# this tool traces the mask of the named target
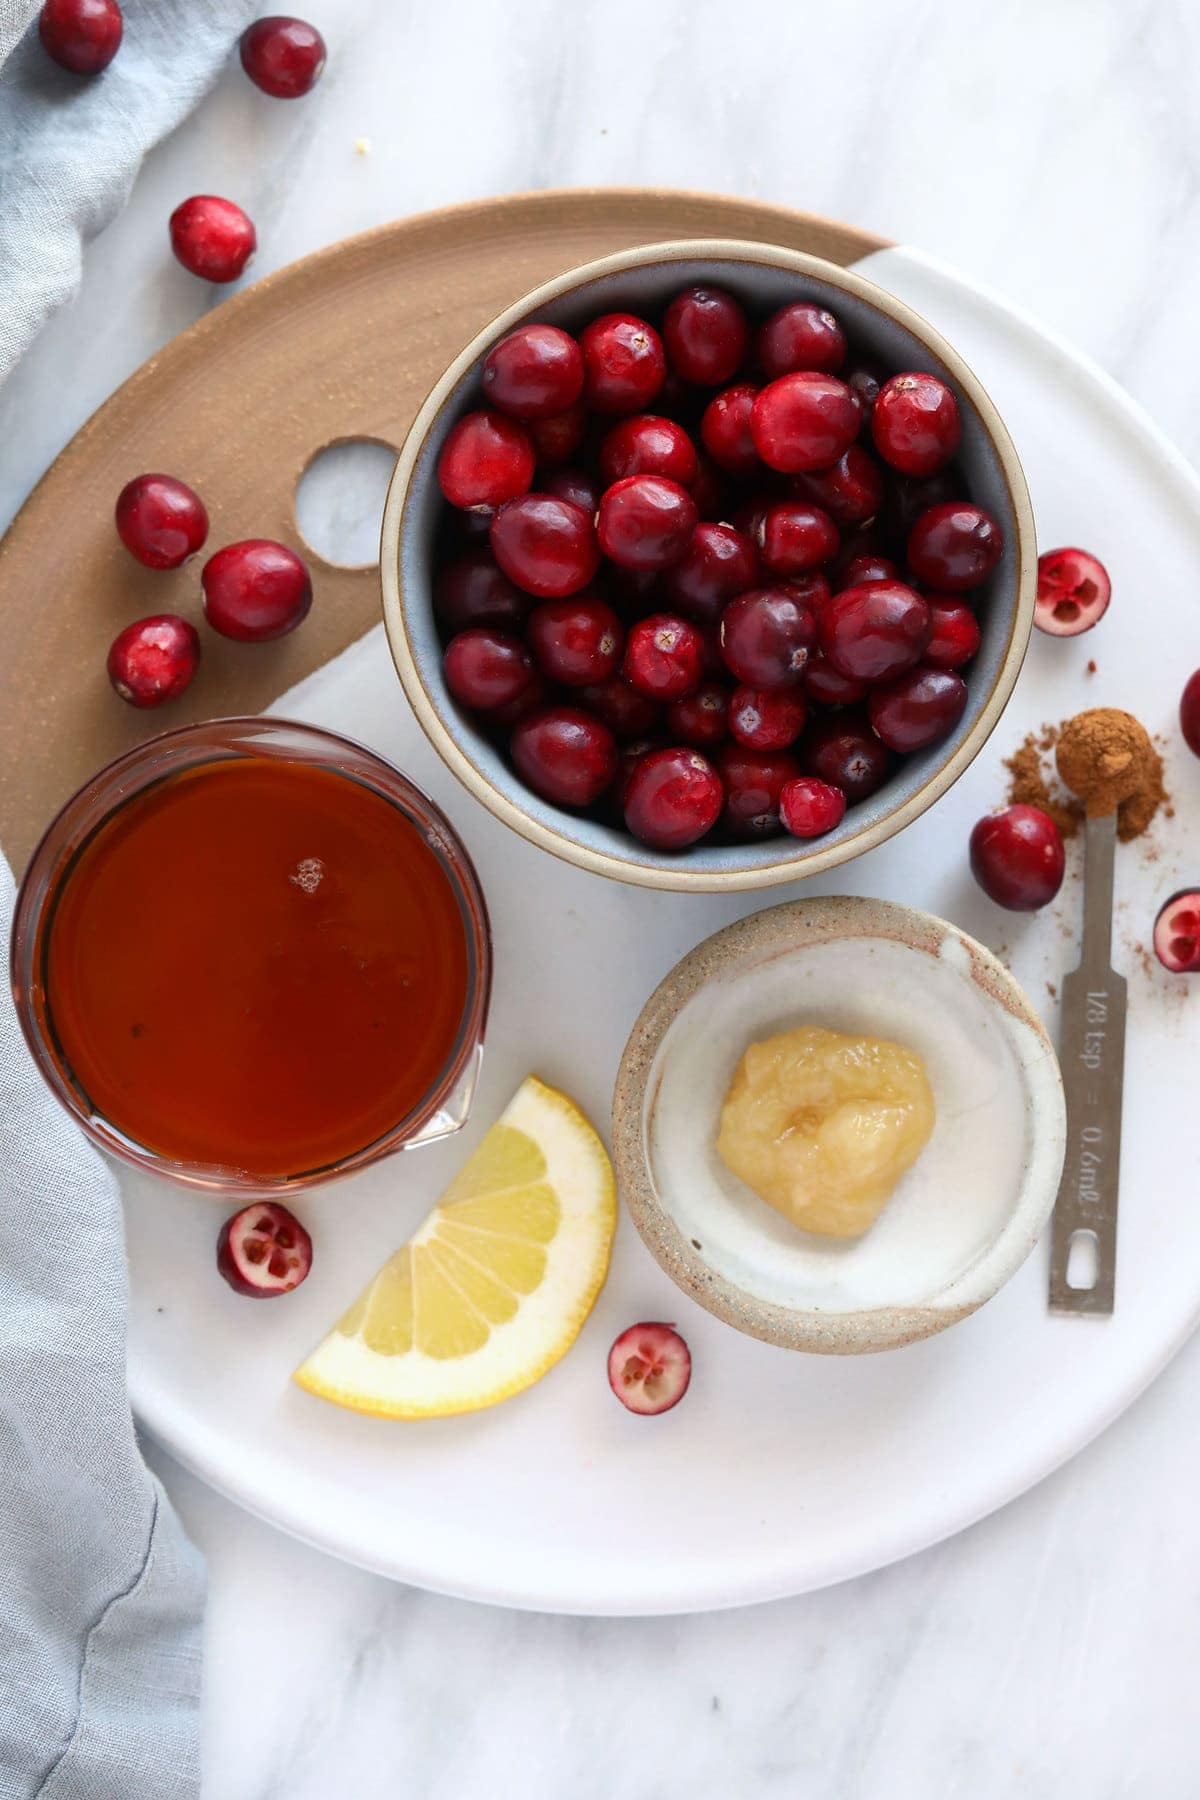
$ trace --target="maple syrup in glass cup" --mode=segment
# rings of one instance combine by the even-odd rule
[[[133,1165],[224,1194],[261,1196],[325,1182],[403,1148],[448,1136],[465,1124],[477,1080],[490,987],[491,946],[485,902],[468,854],[440,810],[394,767],[348,739],[284,720],[246,718],[190,726],[153,739],[102,770],[57,814],[34,855],[18,895],[12,945],[13,992],[25,1037],[52,1091],[101,1147]]]

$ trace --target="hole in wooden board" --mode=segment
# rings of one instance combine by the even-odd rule
[[[307,546],[325,562],[345,568],[371,568],[378,564],[380,529],[386,493],[396,461],[396,451],[377,440],[343,438],[316,452],[300,476],[295,495],[296,524]]]
[[[1099,1248],[1097,1234],[1089,1229],[1078,1229],[1072,1234],[1069,1245],[1066,1272],[1066,1283],[1069,1288],[1079,1291],[1087,1291],[1096,1287],[1099,1271]]]

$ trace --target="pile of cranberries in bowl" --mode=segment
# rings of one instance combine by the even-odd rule
[[[519,777],[545,801],[604,819],[656,850],[681,851],[707,837],[744,842],[786,831],[804,839],[824,835],[890,778],[902,757],[937,744],[957,726],[968,700],[965,674],[982,639],[974,604],[1003,551],[1000,525],[971,498],[954,461],[961,437],[958,397],[935,373],[886,369],[856,351],[832,312],[800,300],[756,321],[730,291],[703,285],[676,294],[657,323],[624,311],[599,315],[574,336],[550,323],[523,323],[494,345],[482,364],[480,391],[443,440],[436,471],[446,510],[440,531],[433,597],[450,696],[506,752]]]

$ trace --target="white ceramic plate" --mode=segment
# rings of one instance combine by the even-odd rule
[[[1200,1215],[1193,1190],[1200,1152],[1192,988],[1142,960],[1157,904],[1185,878],[1200,879],[1200,765],[1183,750],[1173,723],[1179,683],[1199,661],[1200,483],[1126,396],[1093,367],[997,301],[909,250],[869,256],[860,267],[929,317],[970,359],[1000,407],[1025,462],[1043,546],[1082,541],[1109,564],[1117,598],[1100,629],[1074,642],[1036,640],[999,732],[950,795],[894,841],[803,891],[875,893],[946,915],[1000,952],[1051,1021],[1057,1009],[1049,989],[1074,957],[1079,881],[1069,877],[1057,908],[1033,919],[999,912],[973,888],[964,853],[971,822],[1002,797],[1001,760],[1031,727],[1099,702],[1126,706],[1168,739],[1168,780],[1179,816],[1119,855],[1117,961],[1128,976],[1130,1013],[1117,1314],[1109,1322],[1048,1316],[1044,1243],[997,1299],[954,1329],[903,1350],[857,1358],[804,1357],[742,1337],[688,1302],[659,1270],[623,1217],[608,1287],[575,1349],[537,1388],[487,1414],[419,1425],[388,1424],[337,1411],[292,1387],[289,1372],[416,1221],[530,1068],[575,1094],[604,1128],[619,1050],[645,996],[682,952],[728,919],[799,890],[736,898],[664,895],[601,881],[553,861],[489,818],[442,768],[405,707],[380,630],[303,685],[278,710],[356,735],[402,766],[445,806],[474,855],[493,910],[498,975],[484,1075],[472,1125],[461,1139],[393,1161],[300,1206],[317,1248],[311,1280],[286,1302],[254,1306],[228,1291],[212,1266],[221,1206],[147,1181],[126,1180],[133,1285],[129,1380],[140,1421],[178,1457],[218,1488],[284,1529],[365,1567],[433,1589],[528,1608],[611,1614],[701,1610],[790,1595],[877,1567],[949,1535],[1016,1495],[1073,1454],[1127,1406],[1191,1332],[1200,1309]],[[691,1344],[695,1375],[685,1403],[660,1420],[627,1415],[608,1393],[604,1354],[619,1329],[643,1317],[675,1319]]]

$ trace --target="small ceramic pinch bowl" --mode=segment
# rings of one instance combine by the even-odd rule
[[[753,1337],[791,1348],[831,1354],[893,1349],[953,1325],[993,1296],[1026,1259],[1052,1212],[1064,1157],[1065,1105],[1056,1054],[1027,997],[993,954],[943,919],[890,902],[835,897],[791,902],[737,921],[701,943],[670,972],[644,1007],[623,1053],[614,1094],[613,1137],[618,1180],[640,1235],[667,1274],[706,1309]],[[725,1169],[715,1144],[722,1102],[746,1045],[803,1023],[899,1041],[923,1057],[936,1103],[934,1134],[869,1231],[856,1241],[802,1233]]]
[[[398,674],[418,720],[448,767],[496,817],[534,843],[581,868],[638,885],[692,892],[752,889],[794,880],[839,865],[887,840],[935,802],[969,765],[998,721],[1012,690],[1029,641],[1035,600],[1036,552],[1033,517],[1022,469],[1003,421],[969,365],[928,322],[881,287],[850,270],[780,246],[725,239],[656,244],[610,255],[539,286],[492,322],[464,348],[432,390],[410,429],[391,481],[382,527],[381,562],[384,620]],[[678,854],[651,849],[603,818],[558,808],[524,786],[495,740],[450,697],[442,672],[443,649],[431,603],[445,509],[437,481],[437,460],[448,433],[462,415],[482,403],[481,366],[492,346],[520,323],[539,319],[578,333],[597,314],[626,309],[657,321],[675,293],[694,284],[728,287],[758,320],[790,301],[809,300],[835,311],[859,352],[895,370],[924,368],[951,383],[961,403],[962,439],[957,459],[972,497],[995,517],[1003,531],[1004,554],[985,586],[976,591],[983,643],[968,673],[968,704],[958,724],[942,742],[910,756],[875,794],[849,809],[840,826],[819,839],[803,842],[781,836],[749,843],[703,841]]]

